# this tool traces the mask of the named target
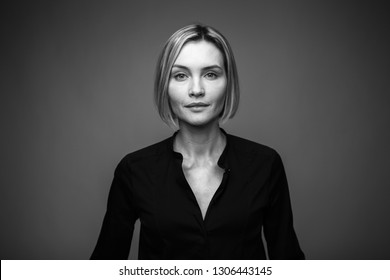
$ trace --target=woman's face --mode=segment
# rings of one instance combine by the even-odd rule
[[[224,63],[222,54],[216,46],[209,42],[203,40],[186,43],[179,54],[172,68],[168,89],[168,93],[172,110],[179,122],[179,126],[185,125],[202,126],[218,120],[220,114],[223,108],[227,82],[226,74],[224,68]]]

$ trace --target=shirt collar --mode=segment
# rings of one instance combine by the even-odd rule
[[[220,128],[221,132],[225,135],[226,140],[226,144],[224,149],[217,163],[219,167],[229,171],[228,154],[230,144],[229,136],[224,129]],[[174,158],[177,159],[183,160],[183,157],[181,153],[174,151],[173,147],[174,141],[175,138],[179,131],[180,130],[176,130],[169,140],[169,150],[171,151]]]

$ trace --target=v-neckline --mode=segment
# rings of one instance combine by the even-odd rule
[[[190,195],[197,207],[198,214],[204,225],[207,220],[208,215],[209,217],[210,208],[217,197],[221,193],[224,188],[226,184],[227,175],[230,173],[230,169],[228,163],[226,159],[229,146],[229,136],[224,129],[220,128],[221,132],[225,135],[226,142],[223,150],[217,161],[217,165],[223,170],[223,175],[220,183],[213,195],[206,209],[204,217],[203,216],[201,208],[191,187],[186,177],[182,166],[183,162],[183,156],[181,153],[174,150],[174,140],[176,136],[179,131],[177,131],[172,135],[171,140],[170,147],[173,154],[176,159],[179,160],[180,166],[180,176],[182,181],[188,190]]]
[[[195,194],[188,181],[186,177],[182,168],[181,169],[181,175],[182,179],[185,183],[187,189],[191,194],[191,196],[193,200],[197,207],[198,213],[203,223],[204,224],[205,224],[210,211],[210,208],[218,195],[220,194],[224,187],[226,183],[227,171],[229,170],[224,169],[221,181],[219,185],[216,189],[210,200],[210,201],[206,209],[204,217],[202,211]]]

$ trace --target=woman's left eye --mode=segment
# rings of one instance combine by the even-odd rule
[[[215,73],[211,72],[208,73],[204,76],[209,79],[216,79],[218,77]]]

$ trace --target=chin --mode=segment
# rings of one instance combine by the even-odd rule
[[[215,124],[216,122],[217,124],[219,123],[218,118],[202,118],[200,119],[196,119],[182,120],[183,124],[191,126],[200,128]]]

